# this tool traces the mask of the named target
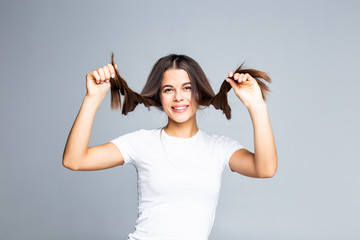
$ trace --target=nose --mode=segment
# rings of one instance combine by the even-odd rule
[[[174,95],[174,101],[182,101],[183,99],[183,95],[182,97],[181,91],[176,91]]]

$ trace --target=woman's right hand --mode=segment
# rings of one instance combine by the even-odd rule
[[[110,82],[110,77],[113,78],[115,77],[115,70],[111,63],[102,67],[94,71],[90,72],[86,75],[87,96],[104,98],[109,90],[111,85]],[[116,69],[117,69],[117,65],[115,64],[114,64]]]

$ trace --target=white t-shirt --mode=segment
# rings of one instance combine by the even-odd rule
[[[124,158],[124,164],[132,164],[136,167],[138,183],[138,217],[134,232],[128,235],[130,240],[207,240],[213,225],[221,184],[222,173],[225,168],[229,168],[229,159],[234,152],[243,147],[240,143],[227,137],[215,135],[210,136],[200,130],[191,138],[180,138],[167,135],[163,129],[149,130],[142,129],[119,137],[111,141],[118,147]]]

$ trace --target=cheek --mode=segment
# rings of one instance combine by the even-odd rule
[[[160,97],[159,96],[161,106],[167,105],[169,102],[170,97],[166,95],[161,94]]]
[[[193,98],[192,100],[192,96],[191,92],[186,92],[184,95],[185,98],[190,102],[192,102]]]
[[[191,104],[192,108],[193,108],[197,109],[197,105],[195,101],[195,99],[193,99],[191,93],[189,93],[186,97]]]
[[[163,98],[161,94],[158,99],[160,100],[160,104],[163,105]]]
[[[159,99],[161,104],[163,103],[165,98],[163,94],[160,93],[159,95]]]
[[[194,113],[197,112],[198,108],[197,104],[193,103],[192,106],[193,111]]]

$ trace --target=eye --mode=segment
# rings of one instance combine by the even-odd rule
[[[191,86],[187,86],[183,89],[187,90],[191,90]]]
[[[172,91],[172,89],[168,88],[163,91],[165,93]]]

